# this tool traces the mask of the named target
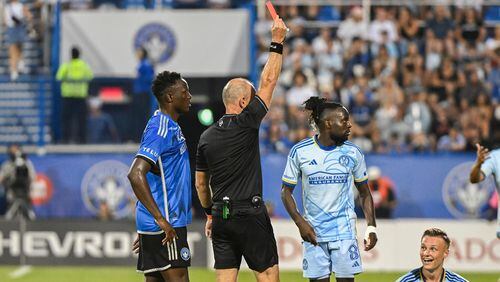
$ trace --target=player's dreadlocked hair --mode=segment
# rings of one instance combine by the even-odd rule
[[[335,109],[344,107],[339,103],[330,101],[324,98],[315,97],[311,97],[306,101],[304,102],[305,108],[306,110],[310,110],[311,111],[310,118],[310,122],[313,127],[315,127],[319,126],[322,114],[325,109]]]
[[[162,97],[162,96],[166,94],[171,86],[175,85],[181,78],[181,76],[178,72],[163,71],[157,75],[152,84],[152,91],[159,103]]]
[[[426,237],[424,236],[435,237],[441,237],[445,242],[447,247],[449,247],[451,242],[446,232],[438,228],[430,228],[426,230],[425,230],[421,238]]]

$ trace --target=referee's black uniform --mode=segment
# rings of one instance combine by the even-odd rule
[[[212,238],[216,269],[239,268],[242,255],[251,269],[260,272],[278,263],[278,253],[271,223],[262,198],[262,178],[259,147],[259,127],[268,109],[260,97],[255,96],[241,113],[237,115],[225,115],[216,123],[210,127],[201,135],[198,147],[196,167],[196,171],[206,171],[210,176],[210,185],[212,192],[213,209]],[[222,215],[223,203],[224,198],[229,199],[229,218],[224,219]]]

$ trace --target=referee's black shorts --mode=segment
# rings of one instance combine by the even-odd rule
[[[158,276],[159,272],[172,268],[185,268],[190,266],[191,260],[191,253],[187,241],[187,230],[185,226],[180,228],[174,228],[178,237],[171,243],[166,245],[162,245],[162,240],[165,236],[164,233],[148,235],[150,234],[139,234],[139,254],[137,266],[137,271],[143,273],[147,276]]]
[[[274,265],[278,264],[278,256],[277,247],[270,219],[264,205],[257,208],[252,207],[240,208],[232,208],[230,219],[223,219],[219,208],[215,207],[213,211],[212,232],[212,240],[215,262],[214,269],[221,269],[240,268],[242,256],[244,257],[250,269],[261,272]]]

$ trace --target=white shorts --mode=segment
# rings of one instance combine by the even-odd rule
[[[303,263],[303,276],[310,279],[317,278],[322,278],[329,277],[332,272],[335,273],[335,277],[340,278],[352,278],[357,274],[362,273],[362,267],[360,254],[357,241],[355,238],[350,240],[343,240],[328,242],[321,242],[317,247],[307,242],[303,242],[303,251],[304,256]]]

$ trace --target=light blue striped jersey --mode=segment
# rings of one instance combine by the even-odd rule
[[[500,196],[500,149],[495,149],[497,150],[492,150],[489,155],[489,159],[488,157],[481,166],[481,171],[484,173],[485,177],[490,177],[488,176],[493,175],[495,179],[497,192]],[[497,211],[497,238],[500,238],[500,207]]]
[[[304,211],[304,217],[312,226],[316,233],[318,242],[323,242],[352,239],[356,239],[356,232],[353,189],[354,189],[354,182],[363,182],[367,180],[366,167],[364,156],[358,147],[346,140],[342,146],[323,147],[317,140],[317,135],[297,143],[291,150],[288,157],[287,164],[282,179],[284,186],[293,187],[302,179],[302,196]]]
[[[425,282],[425,278],[423,277],[422,272],[421,273],[422,267],[415,269],[400,277],[396,282]],[[445,269],[444,274],[441,280],[441,282],[468,282],[468,280],[453,272]]]
[[[143,134],[139,150],[136,157],[144,158],[159,168],[159,173],[147,172],[147,179],[152,194],[155,201],[163,215],[173,227],[184,227],[191,223],[192,218],[191,213],[191,176],[189,158],[185,139],[179,126],[169,115],[156,111],[149,121]],[[138,201],[136,208],[136,225],[138,233],[158,233],[162,232],[152,216],[143,204]]]

